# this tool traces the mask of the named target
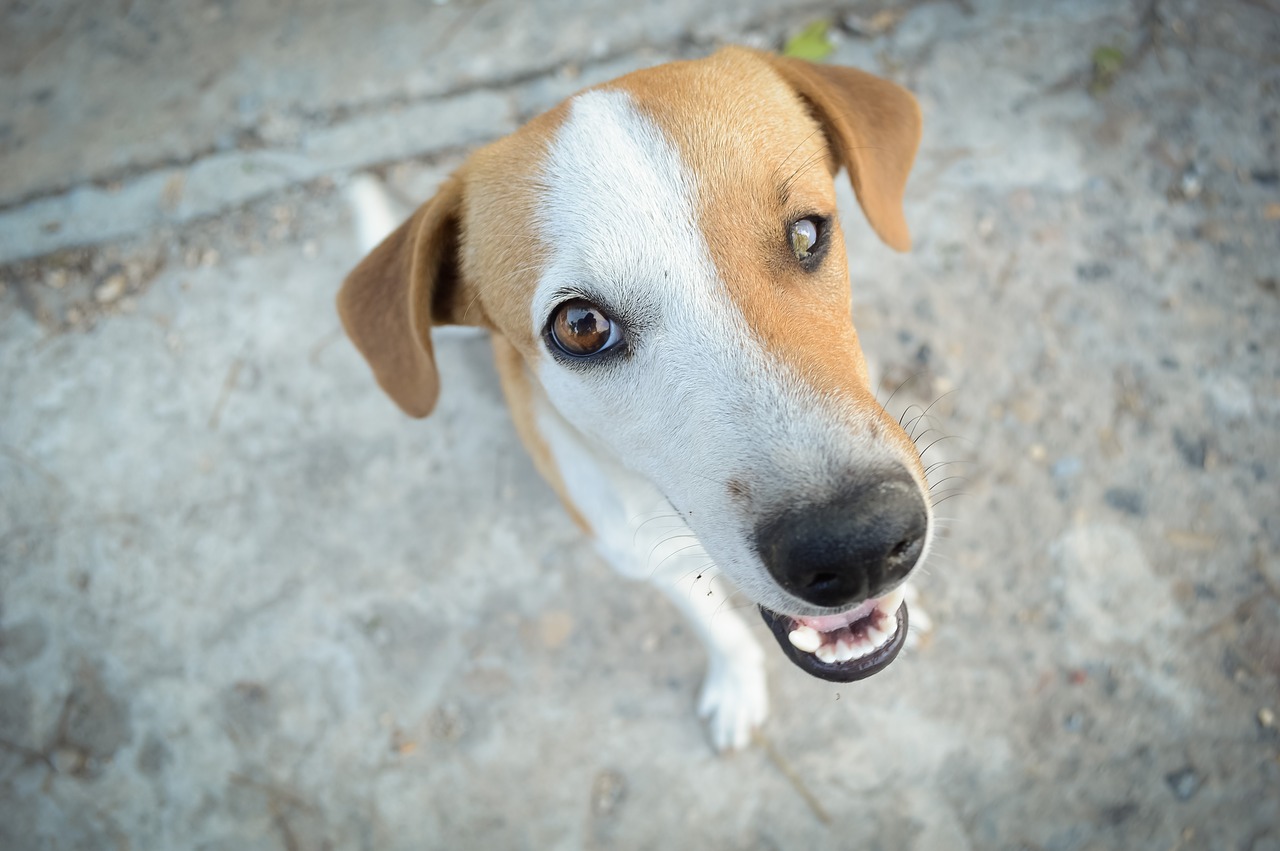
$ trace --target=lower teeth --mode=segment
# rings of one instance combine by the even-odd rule
[[[855,639],[852,634],[846,634],[838,639],[826,640],[824,634],[806,625],[800,625],[789,632],[788,637],[792,645],[802,652],[812,654],[825,663],[831,664],[863,657],[884,645],[893,634],[872,626],[866,626],[863,639]]]

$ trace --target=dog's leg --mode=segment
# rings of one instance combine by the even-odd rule
[[[708,721],[713,746],[722,751],[741,749],[750,744],[754,731],[762,725],[767,715],[768,701],[762,648],[737,612],[730,609],[732,589],[719,575],[699,546],[696,554],[685,554],[669,560],[651,579],[687,617],[701,638],[708,651],[708,669],[698,702],[698,714]]]

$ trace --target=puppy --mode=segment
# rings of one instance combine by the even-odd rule
[[[650,580],[689,618],[708,649],[709,668],[698,704],[719,749],[743,748],[768,713],[763,652],[729,599],[734,590],[757,605],[785,656],[810,675],[842,683],[867,677],[891,663],[908,636],[904,582],[929,551],[933,524],[922,465],[912,440],[875,400],[852,319],[846,257],[832,178],[845,167],[863,212],[880,238],[898,251],[910,247],[901,198],[920,138],[920,109],[906,90],[858,70],[818,65],[740,48],[726,48],[708,59],[657,66],[587,90],[476,153],[349,274],[337,299],[343,325],[387,394],[411,417],[430,415],[439,392],[431,329],[446,324],[487,328],[515,426],[537,467],[608,562],[625,576]]]

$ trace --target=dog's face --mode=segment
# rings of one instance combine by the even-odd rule
[[[919,137],[919,115],[908,93],[868,75],[733,50],[699,62],[662,66],[580,94],[515,134],[477,153],[441,191],[352,274],[341,297],[344,320],[386,389],[410,413],[426,415],[437,392],[428,328],[448,321],[484,325],[510,340],[558,413],[589,441],[657,485],[736,586],[761,606],[783,649],[802,668],[829,679],[860,679],[890,662],[906,634],[899,586],[926,550],[931,529],[922,469],[912,441],[875,401],[852,321],[847,264],[831,177],[845,165],[871,224],[891,246],[907,247],[900,197]]]

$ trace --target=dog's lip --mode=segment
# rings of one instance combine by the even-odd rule
[[[787,658],[803,671],[818,678],[834,682],[851,682],[867,678],[887,667],[898,655],[905,643],[908,630],[908,610],[901,591],[897,590],[879,598],[873,598],[843,613],[820,616],[791,616],[778,613],[761,606],[761,614]],[[805,652],[793,644],[789,634],[799,626],[807,626],[822,634],[855,624],[874,615],[878,611],[894,620],[894,631],[884,642],[865,655],[844,661],[825,662],[812,652]],[[886,609],[896,603],[895,608]]]

